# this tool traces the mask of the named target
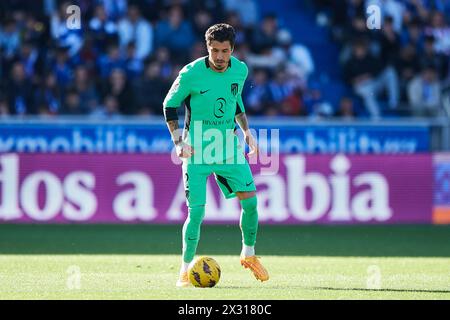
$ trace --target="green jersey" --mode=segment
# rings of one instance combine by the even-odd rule
[[[245,112],[241,94],[248,73],[248,69],[245,63],[232,56],[225,72],[216,72],[210,67],[208,57],[203,57],[192,62],[183,68],[174,82],[165,99],[163,105],[165,109],[179,107],[184,103],[186,107],[186,113],[184,130],[186,142],[194,147],[194,161],[199,161],[201,155],[203,163],[220,163],[233,158],[242,160],[240,153],[244,153],[234,132],[236,125],[234,120],[237,113]]]

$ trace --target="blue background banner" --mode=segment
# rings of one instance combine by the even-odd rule
[[[166,153],[171,151],[172,143],[165,122],[161,120],[148,123],[141,121],[86,123],[69,121],[61,122],[28,122],[0,123],[0,153],[10,152],[73,153],[85,152],[102,153]],[[280,143],[277,148],[282,153],[317,153],[324,154],[340,152],[359,154],[408,154],[424,152],[430,152],[430,130],[428,126],[420,125],[351,124],[347,125],[328,123],[319,124],[274,122],[269,125],[265,122],[251,121],[251,127],[256,130],[256,135],[261,138],[266,134],[269,142],[267,149],[274,150],[274,144],[278,135]]]

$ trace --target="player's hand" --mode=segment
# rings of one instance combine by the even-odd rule
[[[191,157],[194,153],[194,149],[189,145],[184,142],[180,142],[176,144],[176,153],[178,157],[183,158],[187,158]]]
[[[244,139],[250,149],[250,151],[247,155],[250,157],[258,154],[258,147],[256,141],[250,132],[251,131],[248,131],[244,133]]]

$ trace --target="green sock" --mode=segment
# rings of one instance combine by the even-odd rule
[[[248,198],[240,201],[242,209],[240,224],[244,244],[248,246],[255,246],[256,238],[258,227],[257,199],[255,195],[254,197]]]
[[[193,259],[195,255],[197,247],[200,237],[200,228],[205,212],[205,206],[196,206],[189,209],[188,217],[183,226],[183,262],[190,263]]]

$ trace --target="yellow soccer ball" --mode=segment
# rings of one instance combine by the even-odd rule
[[[194,260],[191,264],[188,271],[189,279],[192,284],[196,287],[214,287],[219,281],[221,274],[220,266],[214,259],[210,257],[203,256]]]

